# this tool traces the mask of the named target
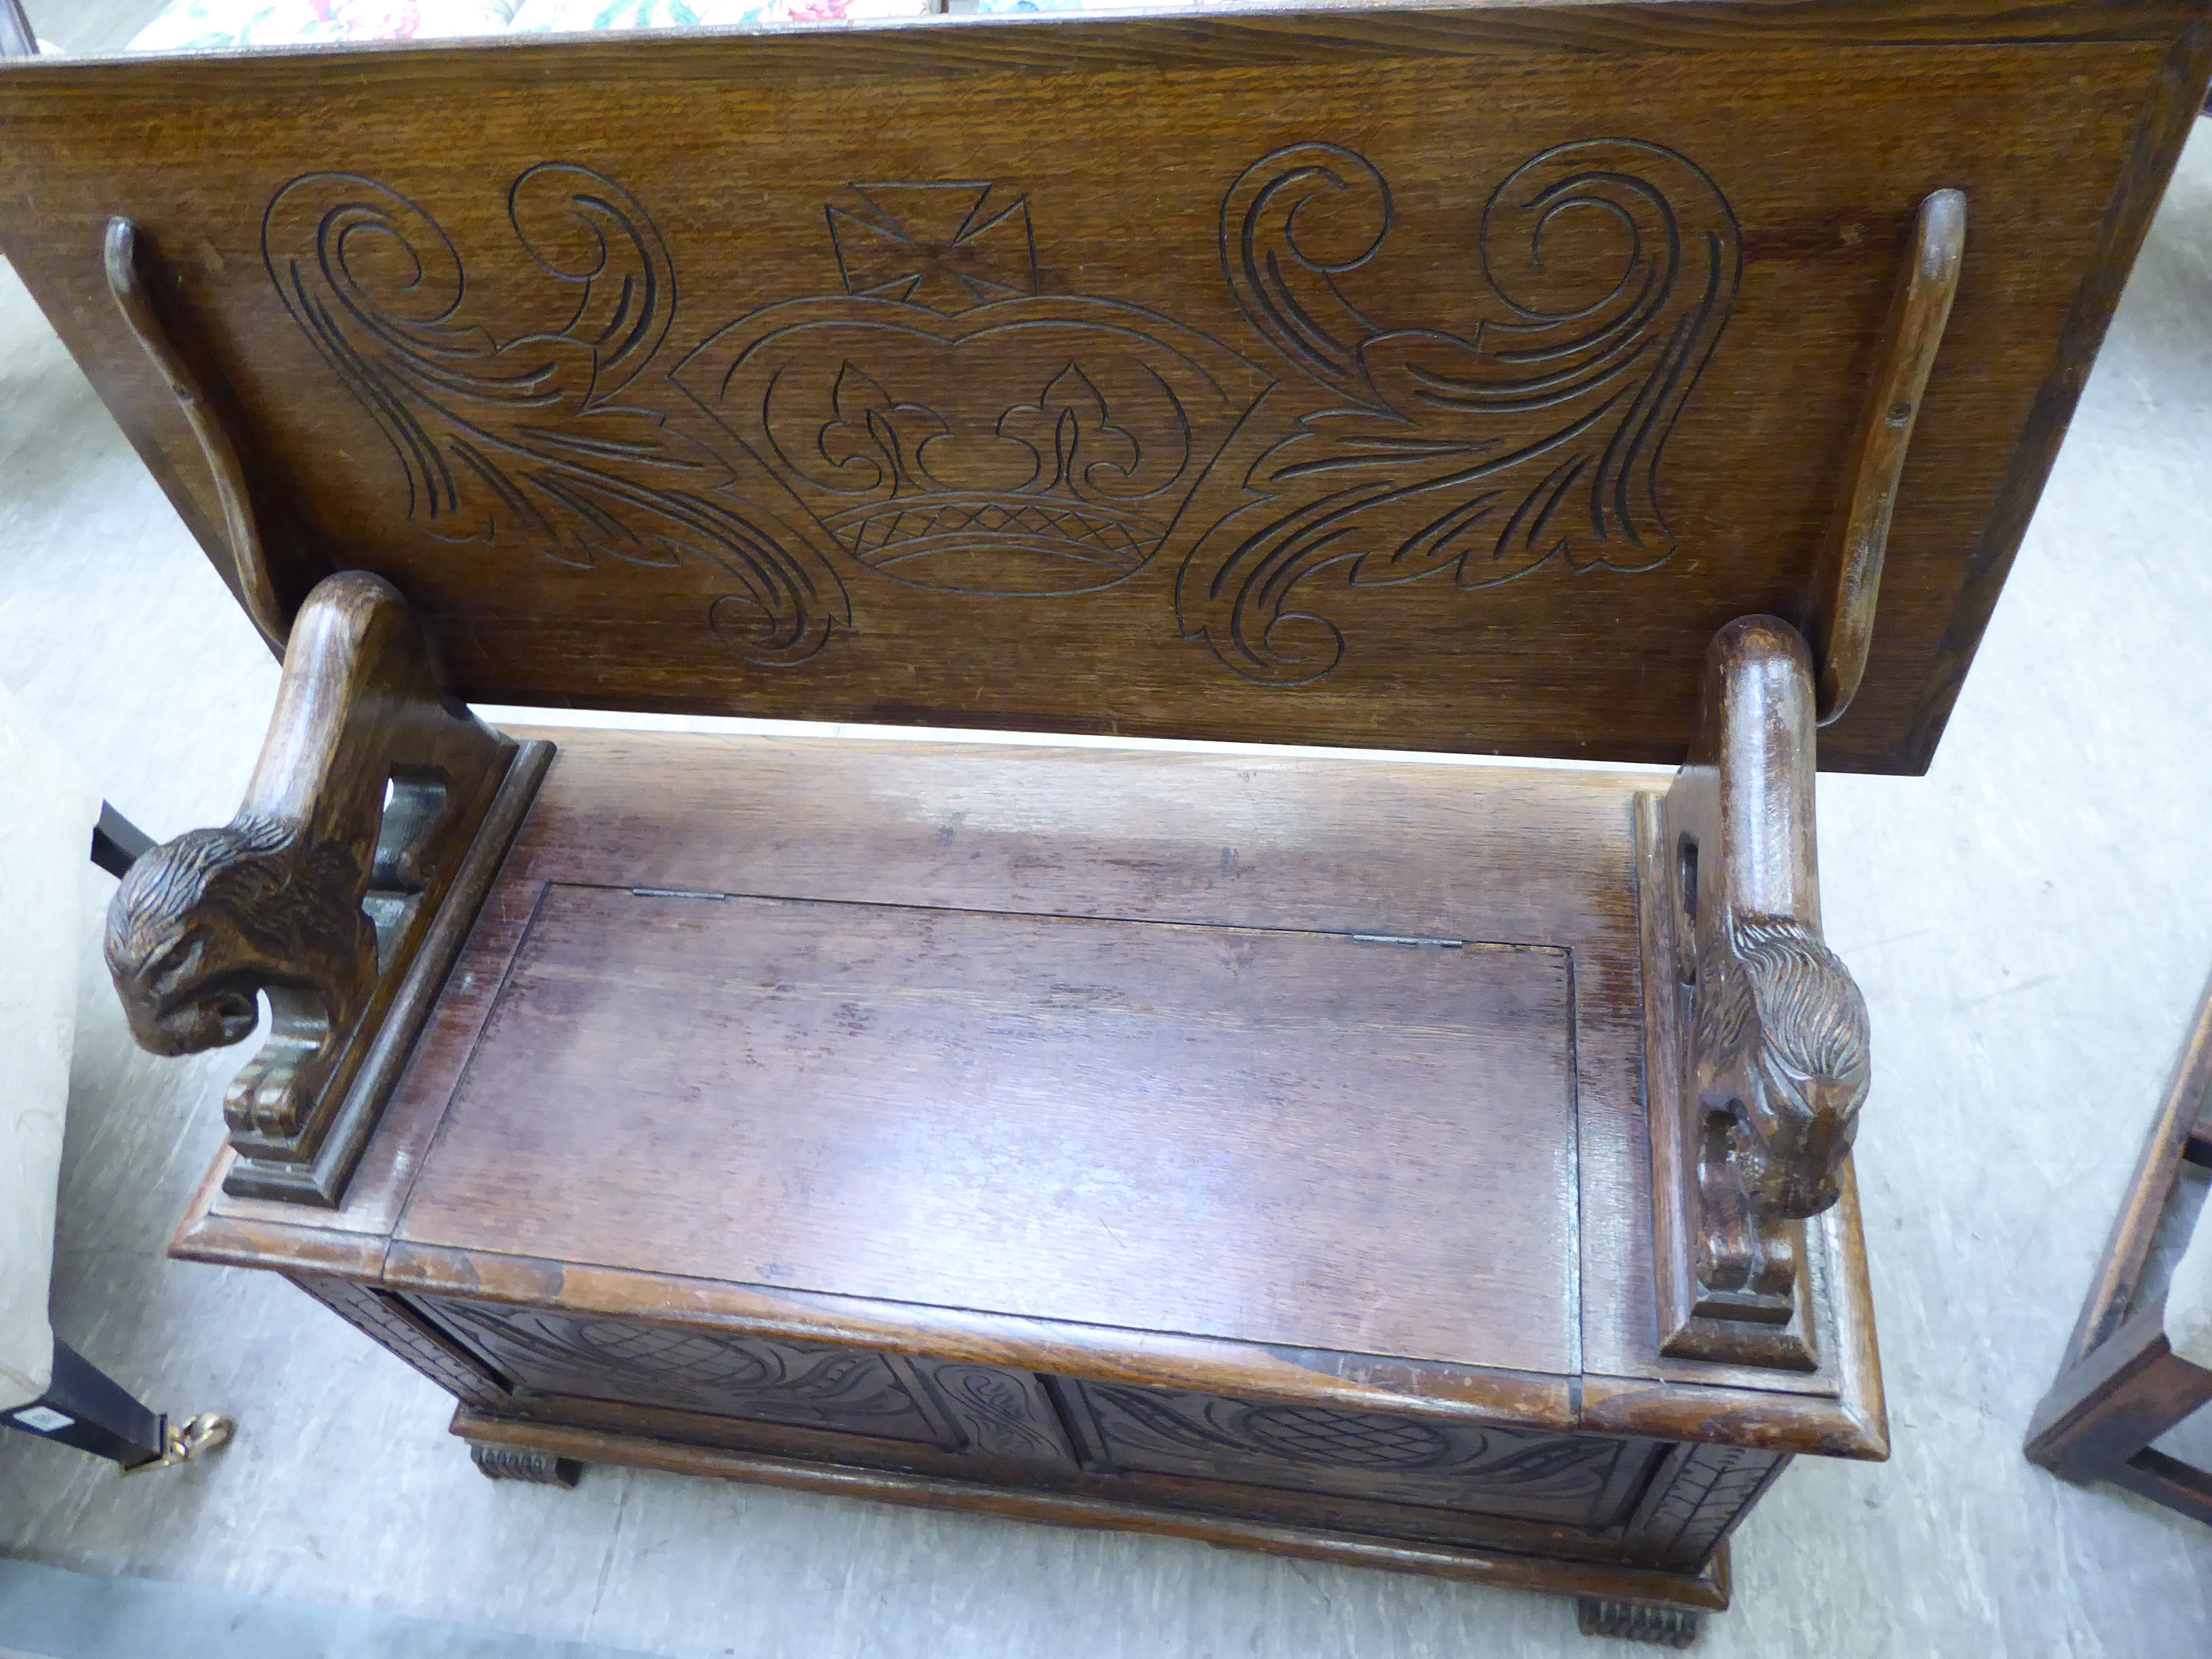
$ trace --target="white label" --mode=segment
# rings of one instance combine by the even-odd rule
[[[37,1406],[14,1413],[11,1420],[21,1425],[42,1432],[51,1432],[72,1426],[76,1420],[64,1413],[45,1406]]]

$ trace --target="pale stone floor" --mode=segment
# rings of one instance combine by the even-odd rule
[[[1738,1536],[1735,1610],[1710,1623],[1700,1651],[1723,1656],[2188,1656],[2212,1651],[2212,1532],[2114,1492],[2067,1489],[2018,1455],[2212,960],[2212,126],[2199,125],[1936,764],[1927,779],[1824,778],[1820,801],[1827,927],[1871,1003],[1879,1069],[1858,1156],[1896,1449],[1887,1467],[1800,1462]],[[424,1618],[685,1659],[872,1659],[920,1653],[1013,1659],[1407,1659],[1589,1652],[1566,1601],[1133,1537],[1066,1531],[638,1473],[597,1470],[573,1493],[483,1481],[444,1431],[448,1403],[436,1389],[270,1276],[166,1261],[161,1246],[221,1137],[216,1097],[236,1053],[161,1062],[135,1051],[95,963],[83,977],[53,1309],[64,1337],[173,1412],[221,1406],[244,1424],[240,1442],[206,1467],[121,1482],[87,1459],[22,1436],[0,1436],[0,1553],[21,1561],[325,1607]],[[158,836],[229,817],[258,744],[276,670],[15,281],[0,267],[0,672],[112,799]],[[0,1650],[11,1647],[7,1588],[0,1577]]]

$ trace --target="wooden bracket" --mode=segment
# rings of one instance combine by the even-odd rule
[[[1819,723],[1830,725],[1847,710],[1863,677],[1872,637],[1889,529],[1914,424],[1958,288],[1966,223],[1966,201],[1961,191],[1946,189],[1927,196],[1917,212],[1913,239],[1897,289],[1866,412],[1848,507],[1822,561],[1815,587],[1816,606],[1809,631],[1819,666]]]
[[[229,1086],[224,1110],[238,1158],[224,1185],[233,1194],[335,1206],[551,755],[550,744],[514,744],[444,697],[431,648],[398,592],[377,576],[352,572],[328,578],[310,594],[292,629],[273,722],[240,813],[227,828],[191,830],[143,854],[119,888],[110,912],[106,953],[135,1038],[152,1053],[177,1055],[240,1041],[257,1027],[260,996],[271,1010],[269,1039]]]
[[[282,657],[291,620],[271,580],[260,531],[238,447],[209,391],[165,328],[152,300],[149,256],[131,220],[111,218],[104,242],[105,269],[109,288],[127,326],[161,375],[193,435],[214,483],[230,553],[234,592],[273,652]]]
[[[1645,825],[1647,897],[1650,1023],[1664,1029],[1648,1068],[1662,1354],[1802,1371],[1819,1368],[1805,1221],[1834,1205],[1869,1077],[1866,1008],[1855,983],[1821,938],[1814,824],[1814,708],[1811,657],[1801,635],[1778,618],[1753,616],[1722,629],[1708,653],[1698,744]]]

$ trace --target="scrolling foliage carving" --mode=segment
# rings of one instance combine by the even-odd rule
[[[989,1366],[916,1358],[912,1364],[929,1380],[947,1406],[961,1435],[970,1449],[983,1455],[1067,1468],[1073,1465],[1049,1406],[1035,1376]]]
[[[1491,295],[1471,335],[1377,320],[1349,297],[1346,283],[1381,254],[1395,223],[1389,185],[1365,158],[1334,143],[1295,144],[1255,161],[1231,188],[1222,210],[1224,272],[1243,313],[1294,366],[1336,395],[1338,405],[1307,416],[1253,468],[1247,484],[1263,498],[1225,519],[1185,567],[1177,595],[1186,633],[1204,635],[1226,664],[1253,679],[1294,684],[1328,674],[1343,654],[1342,633],[1319,609],[1318,572],[1345,564],[1355,586],[1412,581],[1450,570],[1461,588],[1492,587],[1559,560],[1575,570],[1649,571],[1667,561],[1675,545],[1659,503],[1657,474],[1668,434],[1717,344],[1740,280],[1741,236],[1727,202],[1706,174],[1675,152],[1637,140],[1602,139],[1555,145],[1516,169],[1488,199],[1476,240]]]
[[[447,235],[426,212],[381,184],[343,173],[313,173],[284,186],[265,215],[264,256],[287,307],[382,430],[404,475],[413,521],[448,541],[519,542],[564,565],[702,566],[737,585],[709,602],[708,625],[739,657],[771,666],[805,662],[852,617],[846,581],[878,574],[909,587],[978,598],[1072,598],[1118,586],[1157,562],[1175,562],[1176,625],[1256,683],[1299,684],[1332,672],[1346,649],[1322,573],[1366,587],[1451,574],[1460,589],[1486,588],[1558,562],[1577,572],[1652,570],[1674,552],[1657,479],[1667,437],[1717,343],[1739,283],[1741,235],[1718,188],[1686,158],[1648,142],[1607,138],[1557,145],[1519,166],[1492,193],[1473,235],[1484,288],[1467,331],[1379,319],[1356,296],[1378,274],[1396,222],[1390,185],[1366,158],[1334,143],[1291,144],[1247,167],[1221,203],[1219,258],[1231,298],[1255,330],[1330,400],[1293,420],[1284,385],[1208,335],[1121,299],[1042,292],[1029,199],[991,181],[858,183],[823,210],[845,292],[765,303],[714,332],[669,370],[647,373],[671,329],[678,274],[645,210],[615,182],[573,162],[542,162],[514,181],[507,213],[542,298],[566,319],[495,338]],[[709,417],[696,441],[671,417]]]
[[[732,474],[710,451],[625,396],[659,347],[674,314],[677,278],[666,249],[646,211],[619,185],[583,166],[546,161],[516,179],[507,204],[514,231],[547,284],[566,284],[569,314],[559,327],[498,338],[471,318],[472,299],[456,248],[429,215],[385,185],[352,174],[319,172],[294,179],[276,195],[264,219],[264,258],[288,309],[383,432],[405,477],[410,518],[435,538],[455,542],[520,541],[556,562],[591,569],[605,558],[665,568],[699,561],[738,586],[709,602],[707,622],[718,639],[747,661],[783,666],[810,658],[848,612],[842,586],[804,543],[721,491]]]

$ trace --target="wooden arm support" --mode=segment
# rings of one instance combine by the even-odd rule
[[[1655,1154],[1662,1133],[1674,1142],[1666,1162],[1680,1184],[1672,1294],[1662,1263],[1662,1351],[1671,1355],[1809,1370],[1815,1368],[1802,1222],[1835,1205],[1869,1076],[1867,1012],[1857,987],[1821,938],[1814,821],[1815,705],[1811,655],[1797,631],[1774,617],[1748,617],[1723,629],[1708,651],[1699,740],[1663,801],[1659,854],[1669,890],[1667,923],[1676,985],[1674,1077],[1653,1079]]]
[[[1818,656],[1819,724],[1831,724],[1846,713],[1863,680],[1870,649],[1890,526],[1913,429],[1959,287],[1967,218],[1966,198],[1956,189],[1932,192],[1920,205],[1886,326],[1853,471],[1853,483],[1843,517],[1823,553],[1809,631]]]
[[[546,754],[526,756],[444,695],[429,645],[398,592],[379,577],[354,572],[328,578],[311,593],[292,627],[273,723],[238,816],[225,828],[191,830],[143,854],[118,890],[109,915],[106,954],[135,1038],[150,1052],[173,1056],[240,1041],[255,1029],[262,994],[272,1011],[269,1039],[229,1086],[224,1112],[239,1158],[225,1186],[233,1192],[335,1204],[444,969],[434,949],[442,928],[454,949],[543,769]],[[428,983],[405,1031],[393,1029],[394,1002],[410,979]],[[471,864],[483,866],[474,900],[466,894]]]
[[[273,652],[283,656],[290,620],[270,571],[256,508],[240,458],[240,446],[223,420],[217,400],[166,328],[152,297],[154,284],[150,258],[131,221],[117,216],[109,222],[104,244],[105,270],[111,292],[124,321],[158,373],[198,445],[222,511],[231,564],[230,580],[240,602]]]

